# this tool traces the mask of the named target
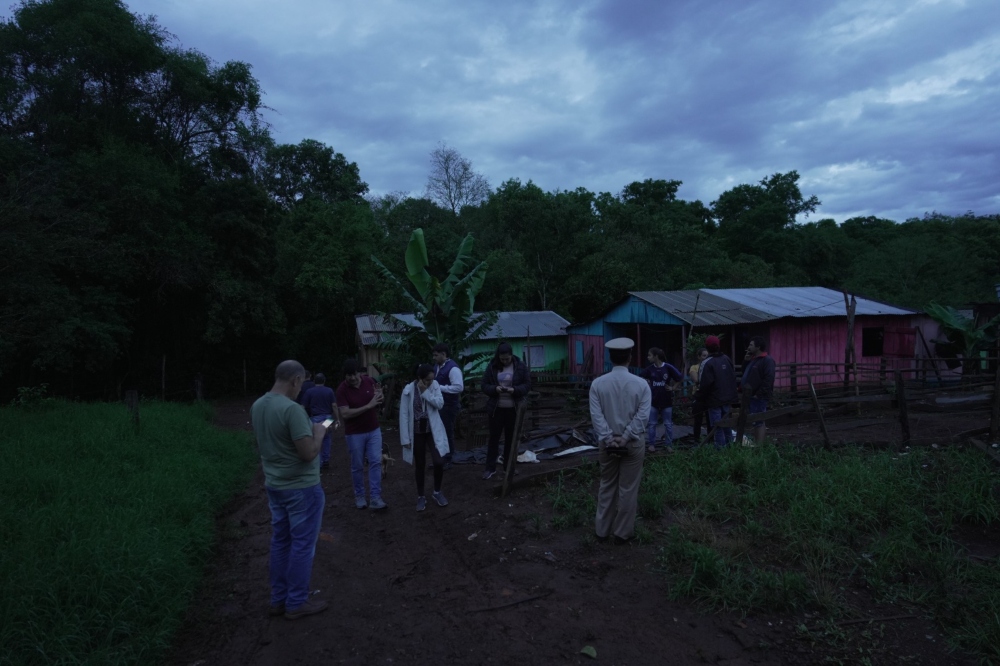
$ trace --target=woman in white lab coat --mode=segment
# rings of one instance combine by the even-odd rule
[[[418,494],[416,510],[421,512],[427,507],[424,493],[427,450],[430,450],[433,464],[434,490],[432,497],[439,506],[446,506],[448,501],[441,491],[444,470],[443,457],[449,450],[447,435],[439,411],[444,406],[444,399],[432,365],[424,363],[417,368],[415,379],[403,388],[400,403],[400,438],[403,449],[403,460],[414,465],[415,476]]]

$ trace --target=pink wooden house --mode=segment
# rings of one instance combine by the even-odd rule
[[[720,335],[723,349],[739,366],[750,337],[760,335],[768,342],[770,353],[780,365],[795,364],[798,377],[814,375],[818,384],[840,381],[847,337],[847,315],[843,293],[820,287],[782,287],[749,289],[707,289],[661,292],[631,292],[596,320],[568,327],[570,368],[574,374],[598,374],[610,367],[603,345],[609,339],[626,335],[637,342],[638,352],[632,363],[644,366],[647,350],[655,346],[666,350],[669,362],[683,369],[688,332]],[[862,379],[875,379],[864,374],[890,372],[895,369],[929,368],[925,360],[933,355],[937,324],[923,313],[859,297],[855,309],[854,342]],[[781,387],[791,384],[790,368],[780,371],[777,384]]]

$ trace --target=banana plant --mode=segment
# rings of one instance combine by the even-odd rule
[[[498,322],[497,312],[474,313],[475,299],[485,282],[487,263],[483,262],[473,265],[472,250],[474,240],[471,234],[466,235],[459,247],[454,261],[446,277],[440,281],[427,270],[429,263],[423,230],[418,228],[412,232],[405,253],[406,276],[412,286],[412,291],[374,256],[371,257],[382,277],[389,283],[394,285],[412,309],[421,326],[414,326],[383,313],[382,318],[400,331],[399,335],[377,342],[374,347],[397,352],[396,370],[408,367],[409,363],[428,360],[433,346],[442,341],[452,349],[452,356],[462,368],[487,356],[489,352],[467,353],[471,343],[483,337]]]
[[[961,356],[965,365],[963,372],[970,373],[974,371],[980,352],[987,350],[997,341],[997,327],[1000,322],[1000,315],[978,326],[973,319],[963,315],[954,308],[937,304],[932,302],[926,309],[929,316],[940,324],[947,338],[943,340],[931,340],[937,345],[952,345]]]

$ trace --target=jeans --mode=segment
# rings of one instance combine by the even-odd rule
[[[324,465],[329,463],[331,452],[331,436],[332,430],[328,429],[326,434],[323,440],[320,455],[320,462]],[[321,423],[326,420],[332,418],[332,415],[328,414],[324,414],[311,417],[311,421],[314,423]]]
[[[728,405],[718,407],[708,407],[709,429],[713,428],[720,421],[729,416],[732,408]],[[734,437],[730,428],[716,428],[714,435],[714,440],[716,449],[721,449],[734,441]]]
[[[495,471],[499,453],[499,441],[502,433],[504,436],[504,466],[508,465],[512,455],[517,455],[513,450],[513,438],[516,419],[516,408],[506,408],[496,407],[489,417],[489,435],[487,449],[486,471]]]
[[[325,494],[318,484],[309,488],[289,490],[266,488],[272,519],[272,536],[270,550],[270,564],[271,606],[285,605],[286,610],[295,610],[308,600],[311,571],[325,503]]]
[[[351,473],[355,497],[366,497],[363,472],[365,458],[369,466],[369,489],[371,498],[381,497],[382,441],[382,434],[380,428],[365,433],[345,435],[350,459]]]
[[[748,407],[748,415],[757,414],[767,411],[768,401],[767,399],[759,398],[751,398]],[[764,425],[765,421],[754,421],[751,426],[758,427]]]
[[[656,439],[656,428],[661,419],[664,425],[665,432],[664,437],[664,442],[667,447],[672,446],[672,406],[659,409],[651,407],[649,413],[649,417],[647,431],[647,442],[649,446],[654,446]]]
[[[449,451],[447,455],[449,461],[455,450],[454,439],[454,428],[458,413],[461,409],[461,405],[446,402],[439,412],[441,418],[446,432],[448,443]]]

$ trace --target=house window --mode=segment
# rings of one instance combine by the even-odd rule
[[[533,345],[523,347],[523,356],[526,360],[529,368],[539,368],[545,366],[545,351],[544,346],[540,345],[537,346]]]
[[[584,361],[584,346],[582,340],[575,340],[575,347],[576,363],[581,365]]]
[[[878,357],[883,355],[884,331],[884,327],[864,327],[862,330],[862,348],[861,353],[862,357]]]

